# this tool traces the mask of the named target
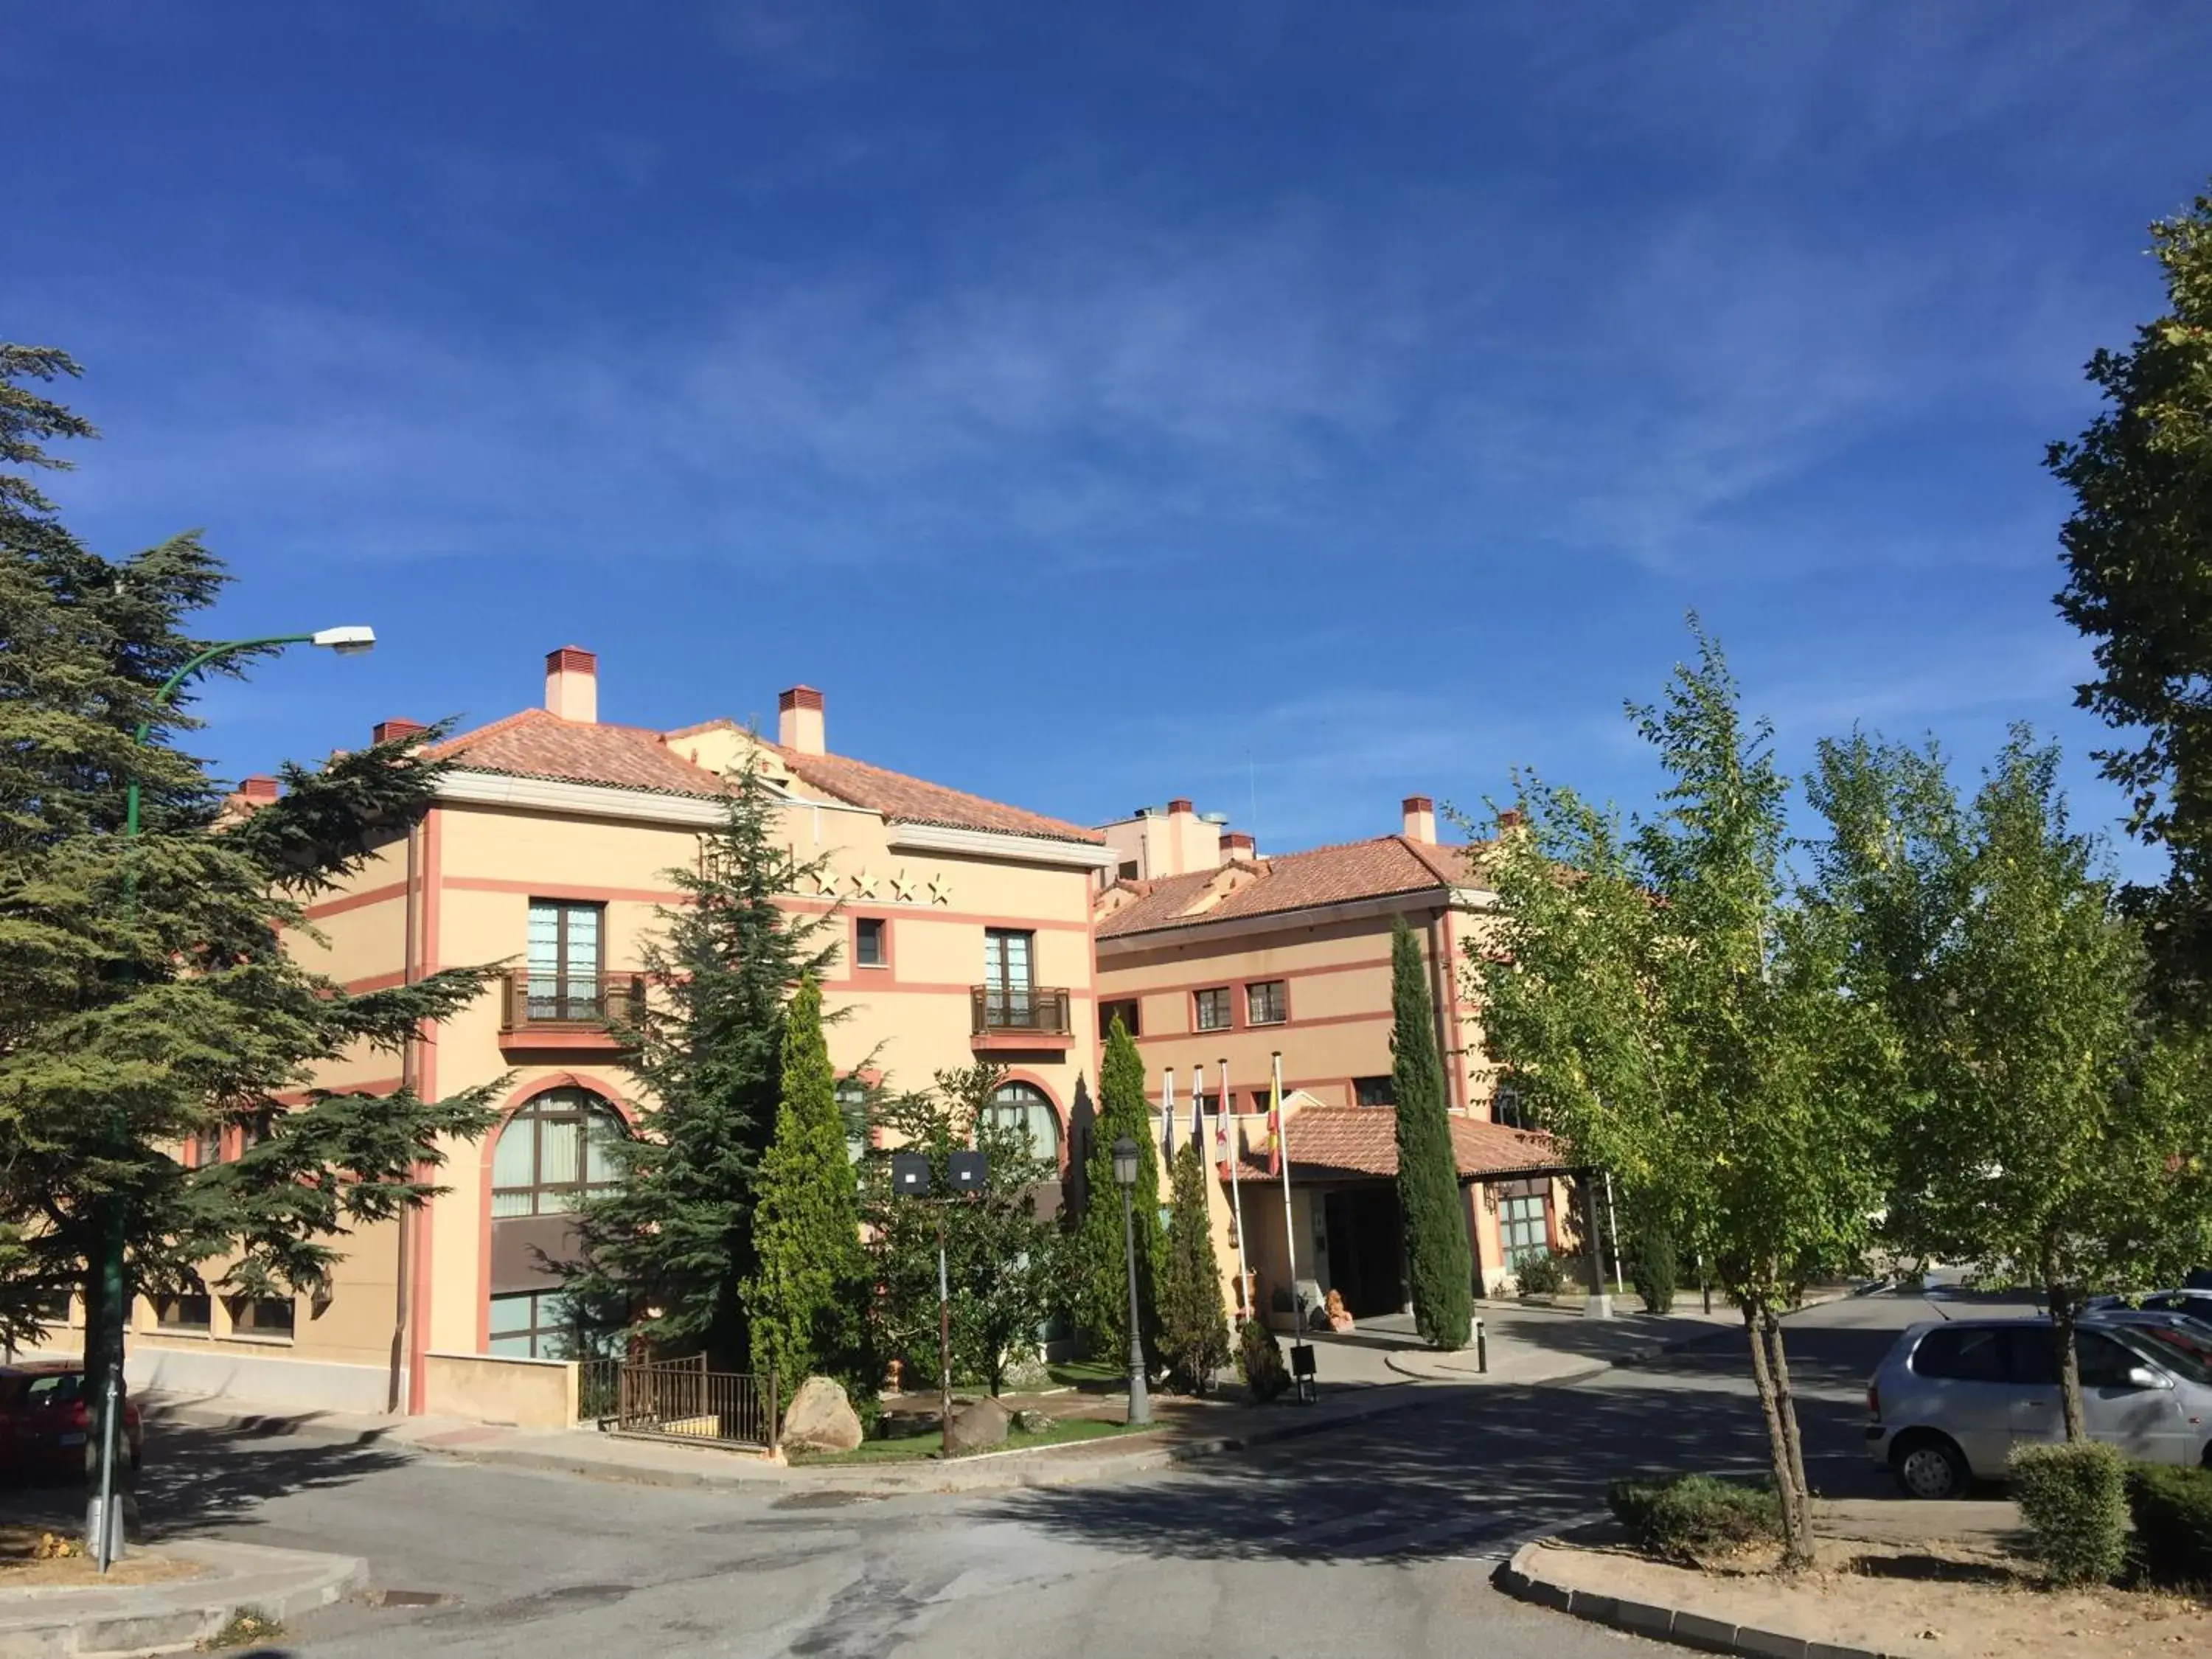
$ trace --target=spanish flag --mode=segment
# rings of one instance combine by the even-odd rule
[[[1266,1118],[1267,1172],[1271,1177],[1280,1173],[1283,1148],[1282,1117],[1282,1098],[1279,1058],[1276,1057],[1272,1072],[1268,1108]]]

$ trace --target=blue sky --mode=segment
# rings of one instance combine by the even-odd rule
[[[1657,690],[1698,609],[1793,763],[1856,720],[1980,760],[2016,718],[2061,737],[2083,818],[2117,810],[2082,755],[2100,732],[2069,706],[2087,655],[2051,610],[2063,500],[2039,459],[2092,410],[2080,365],[2157,308],[2144,229],[2212,175],[2211,9],[2110,3],[1478,6],[1264,3],[1101,7],[729,0],[624,7],[532,0],[81,0],[12,14],[0,93],[10,112],[9,256],[0,266],[0,335],[68,347],[88,370],[71,396],[106,433],[57,491],[76,526],[111,552],[198,525],[240,576],[217,625],[243,632],[369,621],[385,642],[366,660],[296,656],[205,698],[203,749],[232,775],[360,739],[378,717],[495,716],[538,700],[544,651],[572,641],[600,653],[605,717],[665,726],[757,714],[795,681],[823,688],[834,749],[1041,809],[1094,822],[1184,793],[1282,848],[1391,830],[1406,792],[1474,804],[1522,762],[1599,796],[1644,799],[1651,775],[1619,710]]]

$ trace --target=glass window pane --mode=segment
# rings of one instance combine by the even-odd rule
[[[560,907],[548,902],[534,902],[530,906],[528,928],[528,964],[534,976],[540,973],[550,974],[556,969],[559,962]]]
[[[611,1142],[623,1138],[624,1132],[615,1113],[598,1107],[591,1109],[586,1120],[587,1180],[595,1188],[614,1183],[619,1178],[619,1168],[608,1147]]]
[[[567,945],[564,965],[570,976],[580,976],[597,973],[600,913],[596,906],[574,905],[567,908]]]
[[[494,1148],[493,1178],[494,1188],[524,1188],[534,1184],[533,1143],[537,1124],[526,1107],[504,1125]]]
[[[564,1122],[546,1122],[540,1127],[541,1159],[539,1178],[541,1187],[565,1187],[575,1185],[581,1176],[584,1130],[582,1121],[572,1121]]]
[[[489,1300],[489,1331],[495,1336],[527,1332],[534,1322],[535,1296],[527,1293],[492,1296]]]

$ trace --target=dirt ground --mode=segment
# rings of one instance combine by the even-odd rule
[[[0,1525],[0,1589],[81,1586],[144,1584],[197,1577],[205,1570],[199,1565],[170,1557],[134,1552],[112,1565],[103,1580],[92,1559],[83,1553],[41,1553],[53,1550],[55,1535],[49,1529],[19,1524]]]
[[[1539,1563],[1543,1577],[1554,1583],[1819,1641],[1937,1659],[2011,1659],[2031,1652],[2039,1659],[2133,1659],[2136,1656],[2212,1653],[2212,1603],[2156,1593],[2112,1589],[2058,1590],[2040,1589],[2028,1570],[1996,1552],[1953,1545],[1923,1547],[1823,1538],[1815,1569],[1788,1579],[1771,1575],[1759,1557],[1701,1571],[1652,1562],[1621,1547],[1547,1544]]]

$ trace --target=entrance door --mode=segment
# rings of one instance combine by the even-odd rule
[[[1402,1309],[1401,1241],[1399,1210],[1395,1188],[1384,1187],[1344,1188],[1328,1194],[1324,1201],[1332,1283],[1355,1318],[1395,1313]]]

